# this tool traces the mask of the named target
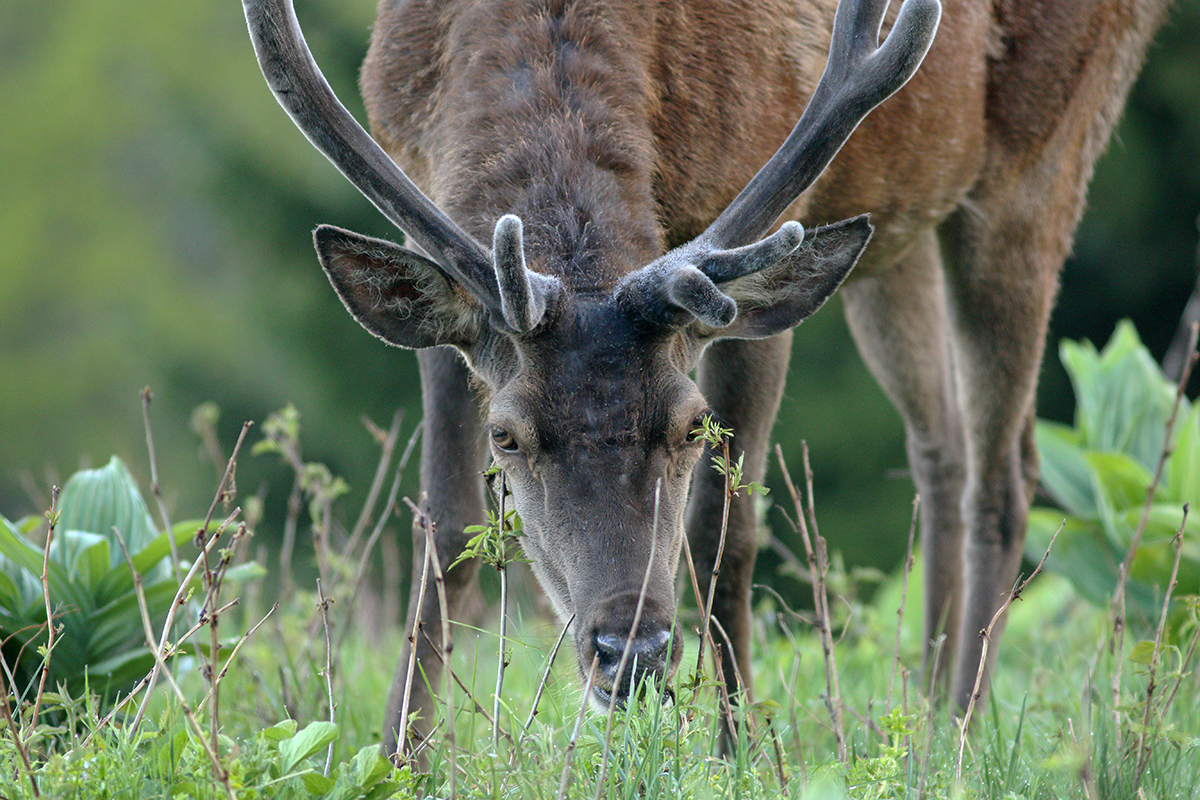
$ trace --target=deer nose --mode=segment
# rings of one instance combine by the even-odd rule
[[[621,659],[628,642],[628,654],[616,693],[620,696],[626,696],[634,682],[643,676],[664,674],[669,659],[671,632],[669,628],[643,633],[630,639],[627,631],[623,633],[594,633],[593,644],[598,658],[597,671],[610,688],[617,685]]]

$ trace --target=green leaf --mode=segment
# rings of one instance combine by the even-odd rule
[[[334,780],[314,771],[308,771],[303,773],[299,776],[303,782],[308,792],[314,795],[323,795],[329,791],[334,785]]]
[[[55,562],[63,566],[71,580],[80,584],[90,592],[94,591],[109,568],[110,550],[108,539],[98,534],[77,530],[56,530],[50,549],[49,557]]]
[[[259,736],[268,741],[281,741],[292,738],[295,734],[298,726],[295,720],[291,719],[285,719],[274,725],[261,731]]]
[[[1130,662],[1148,667],[1152,662],[1155,652],[1155,645],[1153,641],[1142,640],[1137,642],[1134,646],[1128,658]]]
[[[393,764],[383,756],[378,745],[368,745],[360,750],[353,759],[351,775],[355,785],[366,788],[374,785],[388,777],[394,769]]]
[[[1039,421],[1036,428],[1036,441],[1041,460],[1041,480],[1043,485],[1058,504],[1073,515],[1088,518],[1097,518],[1099,514],[1095,483],[1092,468],[1087,462],[1076,431],[1062,424]]]
[[[1181,503],[1200,501],[1200,406],[1195,406],[1183,422],[1175,438],[1173,451],[1167,462],[1165,486],[1160,494],[1161,498],[1174,500]]]
[[[279,749],[281,760],[281,770],[284,774],[292,772],[299,763],[333,742],[338,734],[337,725],[328,721],[315,721],[296,733],[294,737],[280,742]]]
[[[103,469],[79,471],[69,479],[63,489],[59,501],[59,528],[91,532],[112,540],[113,546],[110,555],[110,568],[124,563],[124,556],[117,544],[112,531],[114,527],[119,531],[130,553],[137,553],[156,538],[156,530],[136,483],[121,460],[114,456]]]

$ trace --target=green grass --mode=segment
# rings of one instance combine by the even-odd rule
[[[535,719],[523,736],[522,730],[558,628],[551,620],[525,618],[513,625],[497,749],[492,750],[490,723],[456,687],[455,743],[459,749],[453,791],[458,797],[557,798],[568,756],[566,796],[574,798],[780,797],[1189,798],[1200,783],[1200,688],[1194,674],[1185,676],[1135,796],[1131,739],[1146,681],[1128,666],[1117,714],[1109,700],[1105,615],[1076,597],[1063,577],[1041,576],[1012,612],[994,687],[968,740],[961,785],[954,784],[958,728],[944,711],[930,710],[916,684],[919,638],[911,622],[918,608],[906,608],[900,661],[910,680],[897,679],[890,705],[886,696],[893,660],[898,579],[891,580],[870,604],[856,605],[836,650],[847,713],[848,764],[838,764],[823,698],[824,670],[819,642],[811,630],[762,600],[755,649],[755,695],[758,702],[738,718],[744,733],[728,758],[716,757],[720,728],[715,692],[708,682],[695,693],[688,685],[695,663],[695,642],[685,651],[672,703],[646,702],[615,719],[607,769],[604,765],[606,718],[589,708],[572,740],[582,700],[572,653],[561,651]],[[222,688],[220,755],[238,797],[451,796],[448,738],[440,727],[427,754],[428,774],[383,774],[384,764],[375,758],[382,702],[399,639],[350,630],[334,663],[335,726],[318,724],[328,717],[321,645],[303,653],[314,598],[300,594],[275,633],[267,624],[244,649]],[[55,695],[46,703],[57,724],[44,724],[28,750],[42,796],[103,798],[188,796],[228,797],[174,699],[163,693],[136,734],[110,724],[85,745],[99,710]],[[490,710],[497,656],[494,632],[459,627],[453,667],[475,700]],[[33,797],[31,785],[7,734],[1,746],[0,796]],[[198,699],[206,688],[199,672],[180,665],[185,692]],[[328,745],[333,744],[331,779],[322,778]],[[296,724],[309,739],[293,745]]]

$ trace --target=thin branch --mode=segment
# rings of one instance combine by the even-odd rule
[[[405,412],[402,407],[394,413],[391,426],[386,433],[377,427],[366,415],[362,415],[362,422],[381,447],[381,455],[366,498],[359,516],[352,530],[344,552],[351,555],[356,547],[370,520],[370,516],[376,505],[398,437],[401,423]],[[387,516],[389,506],[380,515],[382,519]]]
[[[31,724],[36,725],[40,712],[40,707],[49,671],[52,654],[56,641],[56,633],[49,588],[48,571],[50,549],[58,521],[57,501],[61,490],[58,486],[53,486],[51,492],[51,505],[48,515],[48,528],[43,557],[43,567],[41,579],[46,613],[47,639],[38,688],[35,698]]]
[[[1041,559],[1030,575],[1013,588],[980,635],[982,645],[979,664],[975,681],[971,695],[960,725],[956,769],[956,784],[961,784],[963,763],[967,734],[977,701],[981,696],[981,692],[991,639],[992,632],[999,621],[1014,601],[1020,598],[1021,594],[1030,583],[1041,571],[1050,553],[1057,536],[1065,526],[1065,519],[1051,538]]]
[[[530,712],[518,741],[518,745],[523,742],[538,711],[539,702],[547,685],[549,675],[568,630],[575,617],[573,613],[563,627],[549,655],[533,700]]]
[[[169,514],[161,492],[157,466],[156,451],[154,443],[150,419],[149,408],[153,395],[148,385],[142,392],[142,401],[143,417],[151,476],[151,491],[156,500],[164,528],[168,533],[171,556],[171,563],[174,579],[178,582],[181,576],[180,571],[178,549],[174,537],[170,535],[172,528]]]
[[[826,689],[825,698],[827,709],[831,718],[839,762],[847,763],[847,755],[839,685],[828,612],[827,591],[825,577],[827,570],[824,541],[814,529],[815,542],[810,538],[808,527],[805,521],[805,510],[791,477],[784,459],[781,447],[777,443],[776,451],[786,486],[791,497],[796,511],[798,527],[805,549],[812,582],[817,627],[825,662]],[[812,512],[813,495],[812,476],[806,443],[802,443],[803,456],[809,504],[809,518],[815,523],[815,516]]]
[[[417,602],[413,617],[413,629],[407,633],[410,644],[410,655],[401,707],[400,723],[402,730],[398,732],[398,750],[396,755],[400,757],[407,748],[410,735],[410,727],[408,719],[418,648],[417,633],[422,628],[422,615],[429,571],[430,549],[427,545],[423,549],[424,553],[421,577]],[[425,515],[406,497],[405,501],[414,512],[418,523],[423,529]]]
[[[900,664],[901,635],[903,626],[903,615],[906,603],[907,587],[909,577],[913,564],[913,548],[920,504],[920,495],[914,495],[912,515],[907,543],[907,548],[902,578],[900,603],[897,612],[897,622],[892,669],[889,678],[886,708],[891,711],[895,676]]]
[[[430,553],[429,562],[433,566],[436,593],[438,598],[441,621],[443,668],[445,687],[445,696],[443,700],[446,708],[445,725],[447,744],[450,757],[450,792],[451,800],[457,800],[457,751],[455,735],[455,724],[456,712],[452,689],[450,660],[453,650],[453,641],[451,636],[448,604],[445,586],[445,579],[436,545],[434,523],[423,517],[423,527],[426,537],[426,549]]]
[[[329,709],[329,721],[334,724],[336,720],[334,694],[332,678],[333,667],[332,660],[332,654],[333,650],[329,631],[328,608],[334,599],[324,597],[320,577],[316,581],[318,600],[318,604],[324,632],[326,657],[325,662],[324,679],[326,685]],[[328,777],[332,762],[334,744],[330,742],[323,774]]]
[[[1163,637],[1173,592],[1176,587],[1181,556],[1184,531],[1190,504],[1184,503],[1181,525],[1174,539],[1175,549],[1175,557],[1170,579],[1167,585],[1153,646],[1153,650],[1148,670],[1148,680],[1145,697],[1142,724],[1135,749],[1139,756],[1132,790],[1136,793],[1145,770],[1148,764],[1153,745],[1150,735],[1151,718],[1153,717],[1154,695],[1157,688],[1156,678],[1159,659],[1163,644]],[[1157,725],[1154,732],[1157,736]]]

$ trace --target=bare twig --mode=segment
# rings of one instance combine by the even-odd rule
[[[156,649],[159,654],[165,652],[177,610],[184,604],[186,595],[193,580],[204,562],[204,557],[214,547],[226,528],[241,511],[237,507],[212,536],[205,541],[204,537],[209,521],[198,532],[196,538],[201,544],[201,555],[197,557],[183,579],[169,608]],[[156,683],[161,659],[156,659],[156,663],[151,672],[146,695],[138,711],[130,725],[130,730],[136,730],[145,713],[147,704]],[[231,458],[236,458],[237,449]]]
[[[46,615],[47,641],[43,658],[38,690],[35,697],[31,724],[36,725],[40,712],[40,707],[49,671],[52,654],[56,641],[56,632],[49,588],[48,571],[50,549],[58,521],[57,501],[61,490],[58,486],[53,486],[51,492],[51,506],[47,516],[49,521],[43,557],[43,568],[41,578]],[[36,785],[34,789],[36,795]]]
[[[726,436],[721,438],[722,454],[724,461],[724,497],[721,526],[716,555],[711,568],[710,583],[702,612],[701,625],[701,636],[697,659],[697,675],[701,674],[706,641],[708,637],[716,586],[720,572],[726,541],[729,516],[733,493],[731,481],[729,438]]]
[[[328,608],[333,602],[333,598],[326,598],[323,593],[321,581],[319,577],[316,582],[319,608],[325,640],[325,662],[324,677],[327,693],[329,712],[329,722],[335,723],[336,719],[333,683],[332,679],[333,663],[331,639],[329,631]],[[333,743],[330,743],[323,775],[328,777],[332,762],[333,750]]]
[[[402,477],[410,455],[422,427],[420,422],[412,435],[396,470],[386,503],[364,547],[355,575],[354,586],[347,604],[347,616],[351,613],[363,584],[369,558],[384,529],[386,523],[395,508]],[[342,641],[350,629],[349,625],[343,626],[339,634],[337,648],[340,652]]]
[[[499,477],[498,516],[500,543],[500,556],[496,568],[499,574],[500,584],[499,633],[498,665],[493,704],[492,749],[496,751],[498,746],[500,719],[500,707],[504,677],[508,659],[506,651],[508,607],[508,587],[507,552],[504,537],[506,525],[505,503],[507,491],[505,475],[502,470]]]
[[[14,720],[9,703],[10,698],[17,699],[17,693],[15,689],[10,693],[7,689],[4,679],[4,674],[12,675],[5,661],[4,668],[0,673],[0,710],[19,756],[23,766],[25,774],[31,786],[31,790],[34,797],[40,797],[40,793],[35,776],[28,757],[28,752],[21,736],[20,727]],[[0,661],[4,660],[2,654],[0,654]]]
[[[147,385],[142,392],[142,400],[143,416],[151,475],[151,491],[156,500],[164,528],[168,535],[171,557],[171,564],[174,578],[177,582],[181,579],[178,550],[174,537],[170,534],[172,527],[169,514],[162,495],[158,474],[156,455],[149,412],[150,401],[154,398],[150,389]]]
[[[422,570],[417,603],[414,613],[413,629],[407,633],[410,644],[410,655],[401,707],[400,723],[403,727],[403,731],[398,731],[399,742],[397,756],[403,756],[410,734],[410,727],[408,719],[418,648],[417,633],[421,629],[423,608],[430,566],[430,548],[425,545]],[[420,509],[407,498],[403,498],[413,512],[418,523],[424,530],[426,517]]]
[[[236,796],[229,781],[229,776],[220,759],[215,742],[210,742],[165,661],[161,641],[156,643],[152,627],[151,618],[143,588],[141,576],[134,567],[130,555],[118,530],[117,538],[130,568],[146,641],[152,652],[155,659],[154,672],[164,676],[180,704],[180,708],[194,731],[197,739],[209,758],[216,776],[223,786],[230,800],[236,800]]]
[[[522,731],[518,744],[524,740],[538,711],[538,705],[546,687],[551,669],[568,630],[576,615],[572,614],[563,627],[549,655],[533,700],[531,709]]]
[[[812,473],[809,464],[807,446],[804,441],[802,445],[808,500],[808,514],[810,521],[814,523],[814,537],[810,538],[808,527],[805,521],[805,510],[790,475],[780,446],[776,444],[776,452],[787,488],[795,506],[798,527],[805,549],[812,583],[817,626],[825,663],[826,691],[825,697],[827,709],[830,714],[839,761],[846,763],[847,755],[838,676],[833,647],[833,639],[829,621],[827,588],[825,578],[828,567],[824,541],[816,530],[813,509]]]
[[[380,459],[359,516],[352,530],[344,551],[348,555],[353,553],[370,520],[370,516],[376,505],[398,437],[401,424],[405,411],[401,408],[395,412],[389,430],[385,432],[380,429],[364,414],[361,421],[381,447]],[[380,515],[381,519],[387,516],[390,505]]]
[[[1154,715],[1154,697],[1157,687],[1156,677],[1159,659],[1163,646],[1163,636],[1174,590],[1177,584],[1178,573],[1181,557],[1183,537],[1190,504],[1184,503],[1181,524],[1174,541],[1176,551],[1171,576],[1166,588],[1162,609],[1156,632],[1151,659],[1148,669],[1148,679],[1145,696],[1142,724],[1139,732],[1135,749],[1138,754],[1138,759],[1133,788],[1136,793],[1153,749],[1153,741],[1151,737],[1151,722]],[[1159,728],[1156,724],[1152,733],[1156,736]]]
[[[960,725],[956,769],[956,783],[961,785],[962,768],[968,731],[977,701],[980,697],[991,638],[992,631],[1014,601],[1020,598],[1021,594],[1029,584],[1041,571],[1049,555],[1057,536],[1065,526],[1065,519],[1051,538],[1041,559],[1030,575],[1013,588],[980,635],[982,645],[979,664],[973,689]]]
[[[456,712],[452,689],[450,660],[453,650],[453,641],[451,636],[448,604],[445,586],[445,580],[436,544],[434,523],[423,517],[423,527],[426,537],[426,548],[430,554],[429,561],[433,569],[436,591],[439,603],[441,623],[443,672],[445,685],[445,730],[450,759],[450,792],[451,800],[457,799],[457,750],[455,736],[455,722]]]
[[[903,616],[906,600],[908,579],[913,565],[913,548],[920,504],[920,494],[914,495],[912,515],[902,578],[900,603],[897,612],[897,623],[892,670],[889,679],[886,706],[889,712],[891,708],[895,676],[900,664],[900,657],[901,635],[903,627]]]

